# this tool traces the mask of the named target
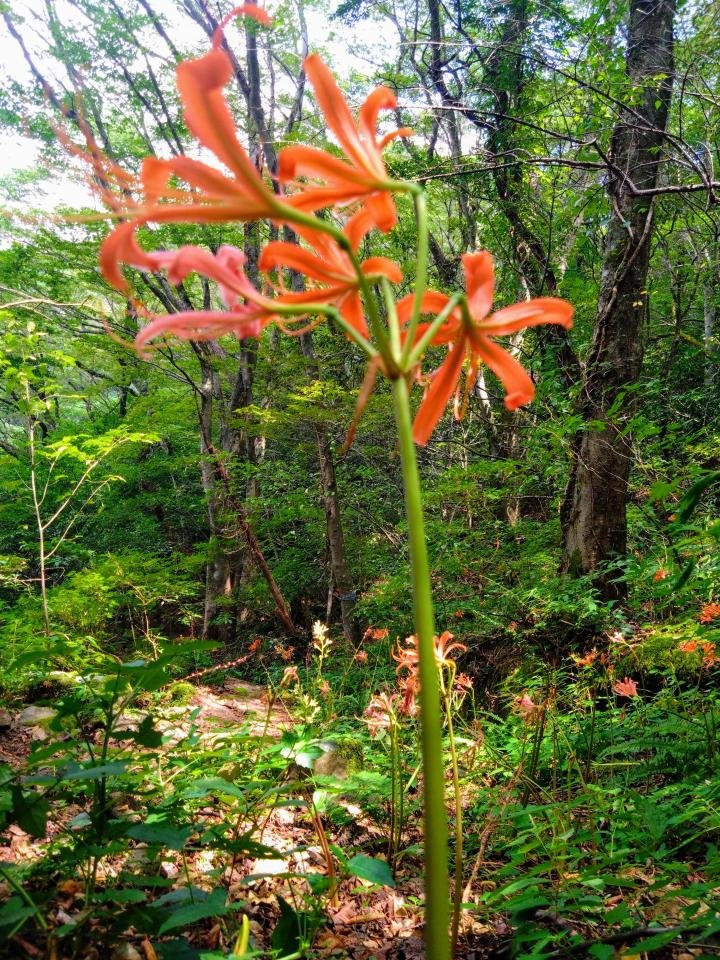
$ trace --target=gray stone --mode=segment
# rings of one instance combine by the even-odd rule
[[[18,721],[21,725],[30,727],[47,723],[51,721],[56,716],[57,712],[55,709],[43,706],[28,706],[18,715]]]

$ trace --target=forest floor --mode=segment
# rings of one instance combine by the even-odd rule
[[[242,899],[254,942],[267,949],[279,916],[278,896],[301,910],[303,874],[327,875],[327,864],[313,819],[302,806],[280,806],[269,810],[253,839],[278,853],[275,857],[233,858],[224,867],[215,851],[188,848],[181,854],[166,850],[158,869],[163,878],[177,881],[177,886],[212,887],[219,875],[227,889],[230,903]],[[313,954],[318,957],[385,958],[389,960],[411,960],[424,956],[422,937],[423,861],[416,855],[421,838],[417,825],[408,824],[405,843],[416,850],[395,869],[396,888],[383,887],[355,878],[339,880],[313,944]],[[169,746],[193,733],[202,749],[231,728],[243,725],[255,736],[276,739],[293,725],[293,718],[280,700],[268,704],[268,689],[231,678],[218,687],[198,686],[190,702],[159,711],[157,724]],[[176,939],[151,941],[128,930],[121,942],[107,944],[111,960],[149,960],[182,956],[186,947],[209,950],[227,949],[222,925],[214,922]],[[35,839],[14,823],[0,840],[0,862],[27,865],[48,856],[49,848],[82,808],[71,805],[53,810],[44,839]],[[35,708],[31,705],[0,717],[4,725],[0,747],[0,761],[19,769],[27,759],[34,744],[48,736],[43,722],[33,723]],[[342,849],[383,849],[384,833],[350,798],[340,798],[350,817],[348,826],[328,834],[328,843]],[[52,927],[80,921],[83,913],[83,883],[76,877],[59,876],[45,916]],[[472,960],[498,955],[496,948],[509,929],[500,919],[495,929],[474,921],[464,927],[457,955]],[[104,858],[98,876],[99,884],[110,884],[128,869],[128,859],[142,868],[148,845],[138,844],[128,853]],[[31,941],[26,931],[12,938],[14,956],[45,957],[47,952]],[[75,956],[97,959],[96,946]],[[133,808],[130,796],[116,812],[125,813]],[[0,902],[10,893],[0,882]],[[137,710],[127,717],[128,726],[137,720]],[[66,960],[61,947],[52,960]],[[208,807],[200,816],[212,817],[214,811]]]
[[[0,946],[2,960],[196,960],[203,956],[228,956],[237,940],[237,921],[229,922],[230,911],[242,909],[254,947],[270,955],[278,950],[272,939],[283,922],[283,903],[307,924],[312,957],[391,960],[420,960],[423,956],[423,868],[418,783],[407,793],[408,811],[392,886],[366,880],[346,869],[351,851],[384,866],[388,834],[386,825],[338,775],[331,797],[341,816],[322,814],[323,776],[303,768],[299,753],[282,749],[297,736],[297,703],[240,679],[228,678],[220,685],[196,685],[184,703],[154,703],[153,721],[162,738],[161,747],[130,746],[135,788],[113,788],[110,821],[131,825],[118,849],[97,857],[93,905],[89,905],[82,855],[59,857],[74,841],[75,822],[88,815],[88,789],[58,795],[49,808],[45,835],[36,839],[15,822],[0,837],[0,864],[28,877],[27,889],[41,911],[47,930],[27,923]],[[468,821],[465,833],[476,841],[465,871],[476,873],[470,907],[464,911],[456,958],[463,960],[510,957],[519,924],[530,917],[551,956],[635,959],[633,946],[659,930],[666,941],[651,948],[654,960],[691,960],[715,956],[720,947],[692,939],[692,927],[720,893],[711,870],[689,854],[685,874],[664,875],[664,855],[637,857],[629,847],[611,877],[603,848],[596,849],[597,866],[593,867],[593,837],[579,837],[577,863],[589,859],[589,877],[603,876],[603,891],[587,913],[581,898],[546,901],[521,885],[530,883],[527,867],[539,859],[537,844],[518,858],[502,845],[526,844],[536,828],[507,832],[485,856],[485,842],[499,827],[497,815]],[[69,735],[48,730],[50,706],[16,705],[0,712],[0,759],[22,775],[31,753]],[[162,767],[168,794],[196,789],[198,770],[215,769],[216,782],[259,789],[260,802],[246,806],[239,786],[236,801],[222,800],[215,787],[186,795],[185,820],[161,820],[157,837],[152,819],[163,800],[146,801],[143,791],[149,780],[143,762]],[[585,868],[563,855],[551,859],[545,889],[585,883]],[[222,891],[221,912],[190,914],[169,933],[158,929],[168,907],[180,914],[194,906]],[[465,784],[466,800],[476,793],[497,798],[502,794],[493,778],[475,772]],[[143,892],[137,908],[161,916],[150,933],[123,913],[136,905],[130,894]],[[505,886],[516,910],[480,906],[486,894]],[[116,730],[138,730],[147,711],[137,708],[121,714]],[[580,830],[590,805],[579,793],[566,799],[569,807],[578,806]],[[614,915],[623,910],[636,923],[619,932]],[[688,913],[696,897],[695,887],[705,886],[700,914]],[[527,814],[540,824],[548,809],[531,805]],[[13,898],[13,889],[0,881],[0,904]],[[185,836],[178,844],[167,837],[170,823]],[[227,836],[249,843],[222,847]],[[677,935],[690,916],[689,938]],[[138,839],[132,831],[135,823],[147,831]],[[219,758],[213,769],[205,763],[208,756]],[[326,882],[318,895],[315,881]]]

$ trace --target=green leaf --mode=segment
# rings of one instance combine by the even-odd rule
[[[588,954],[598,960],[610,960],[610,958],[614,956],[615,950],[613,946],[609,944],[597,943],[588,948]]]
[[[237,798],[243,798],[246,791],[234,784],[220,777],[214,777],[210,778],[200,778],[184,789],[180,795],[185,799],[202,799],[210,795],[222,795],[231,796]]]
[[[34,838],[40,838],[45,837],[49,804],[45,796],[33,791],[23,792],[20,787],[14,786],[12,790],[13,816],[18,825],[27,833]]]
[[[215,888],[204,901],[193,903],[183,906],[176,910],[172,914],[161,926],[158,932],[161,935],[171,930],[191,924],[199,920],[213,917],[224,916],[229,912],[230,908],[226,901],[226,891],[222,888]]]
[[[300,945],[301,934],[300,923],[300,916],[279,894],[277,898],[280,908],[280,918],[272,934],[271,943],[273,949],[279,951],[280,955],[288,955],[297,952]]]
[[[96,895],[96,899],[100,902],[107,902],[120,904],[127,903],[137,903],[144,902],[147,898],[145,892],[139,889],[134,889],[120,889],[104,891]]]
[[[163,734],[154,727],[154,720],[151,715],[147,715],[143,720],[136,731],[128,730],[119,731],[116,735],[117,739],[130,740],[146,747],[152,748],[160,746],[163,741]]]
[[[5,903],[0,908],[0,928],[13,927],[16,931],[23,924],[25,920],[37,912],[34,908],[26,904],[24,900],[18,896],[13,896]]]
[[[72,764],[62,770],[59,778],[63,781],[73,781],[96,780],[109,776],[115,776],[124,773],[129,763],[125,761],[115,761],[95,766],[84,767],[74,764]]]
[[[706,475],[692,485],[680,501],[675,512],[679,522],[684,523],[690,518],[706,489],[712,485],[720,481],[720,471],[715,471]]]
[[[362,855],[356,855],[347,862],[347,870],[351,875],[378,885],[384,886],[395,887],[395,882],[389,866],[386,861]]]
[[[171,850],[180,851],[194,831],[191,826],[176,827],[166,821],[151,814],[144,823],[134,825],[126,832],[130,838],[153,845],[159,845]]]
[[[633,945],[631,951],[634,954],[640,954],[662,948],[676,939],[680,935],[676,929],[659,933]]]

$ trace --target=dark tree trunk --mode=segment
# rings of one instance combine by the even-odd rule
[[[612,141],[612,176],[607,185],[612,217],[607,231],[596,326],[578,406],[586,425],[574,438],[571,473],[561,513],[564,536],[563,570],[574,574],[596,572],[602,595],[609,599],[623,598],[623,585],[608,565],[625,555],[627,546],[626,510],[633,441],[627,428],[635,409],[634,386],[640,374],[644,348],[642,329],[647,307],[647,284],[653,216],[652,194],[637,196],[636,190],[653,190],[657,185],[673,81],[673,28],[675,0],[631,0],[626,67],[633,107],[627,106],[618,118]]]

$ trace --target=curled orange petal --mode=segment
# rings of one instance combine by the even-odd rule
[[[386,277],[393,283],[401,283],[403,278],[402,272],[398,264],[388,258],[382,257],[372,257],[362,262],[361,267],[364,274],[369,275],[382,275]]]
[[[501,335],[510,334],[527,327],[542,325],[550,323],[562,326],[567,329],[572,328],[573,307],[561,298],[538,298],[506,307],[496,311],[481,324],[483,332],[494,335]]]
[[[462,263],[465,276],[469,311],[476,322],[480,321],[491,311],[494,288],[494,268],[492,256],[486,251],[481,251],[476,253],[467,254],[462,257]]]

